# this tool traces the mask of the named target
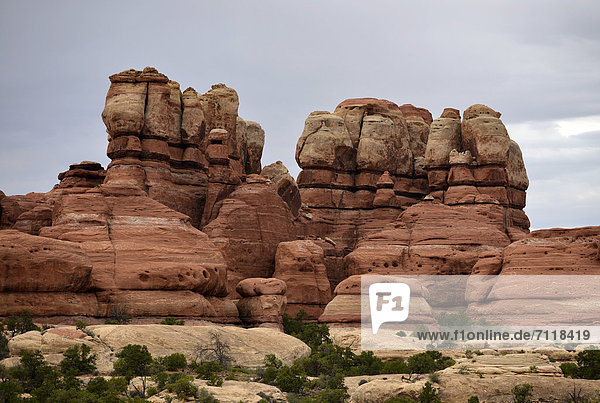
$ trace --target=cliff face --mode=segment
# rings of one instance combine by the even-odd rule
[[[0,197],[0,316],[11,315],[26,307],[36,316],[56,317],[73,316],[107,317],[122,309],[137,317],[173,315],[205,319],[215,322],[276,323],[283,308],[292,313],[302,308],[312,317],[334,322],[357,320],[347,302],[357,297],[356,274],[458,274],[516,272],[539,273],[597,273],[600,269],[600,227],[572,231],[550,230],[528,234],[529,220],[523,211],[528,180],[520,149],[510,138],[498,112],[484,105],[474,105],[463,112],[448,108],[435,121],[427,109],[370,98],[350,99],[339,104],[332,113],[320,111],[309,114],[294,154],[302,171],[295,180],[280,161],[262,168],[261,158],[265,135],[259,124],[238,117],[239,100],[236,91],[220,83],[203,95],[191,88],[181,92],[179,85],[151,67],[142,71],[130,70],[113,75],[102,115],[108,134],[107,155],[113,160],[106,169],[89,160],[73,165],[58,176],[60,182],[49,193]],[[254,286],[274,276],[283,289],[266,294],[256,291]],[[233,301],[241,297],[241,312]],[[578,256],[576,265],[568,256]]]

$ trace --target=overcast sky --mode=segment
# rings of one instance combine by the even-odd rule
[[[294,160],[295,145],[307,115],[314,110],[333,110],[342,99],[357,97],[378,97],[428,108],[436,118],[446,106],[463,110],[474,103],[484,103],[500,112],[512,138],[521,145],[531,184],[526,209],[534,228],[600,225],[600,1],[511,1],[383,1],[379,0],[359,1],[250,1],[54,1],[0,0],[0,189],[7,194],[49,191],[57,181],[56,175],[75,162],[92,159],[107,166],[105,128],[100,117],[109,83],[108,75],[127,69],[153,66],[185,87],[205,92],[215,83],[223,82],[237,90],[240,100],[240,117],[260,122],[266,133],[263,165],[282,159],[295,176],[300,171]]]

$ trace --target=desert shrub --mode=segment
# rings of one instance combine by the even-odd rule
[[[383,366],[380,373],[383,374],[402,374],[409,373],[408,367],[406,363],[403,359],[394,360],[383,362]]]
[[[511,392],[513,396],[513,402],[518,403],[526,403],[531,402],[532,388],[531,384],[521,384],[514,387]]]
[[[277,359],[275,355],[270,354],[265,356],[263,363],[264,363],[264,367],[259,371],[259,375],[261,379],[261,382],[269,384],[274,384],[279,371],[283,365],[281,360]]]
[[[216,361],[211,361],[203,363],[195,368],[195,372],[197,373],[199,378],[207,380],[211,378],[209,377],[213,374],[219,373],[225,370],[225,367]]]
[[[431,382],[426,382],[421,391],[419,396],[419,400],[417,400],[421,403],[436,403],[441,402],[441,400],[438,395],[437,391],[433,388],[433,386]]]
[[[8,341],[7,337],[5,336],[3,332],[0,331],[0,360],[1,360],[8,357],[9,356]]]
[[[594,380],[600,379],[600,350],[585,350],[578,353],[576,357],[577,363],[567,362],[561,364],[560,368],[565,377],[589,379]]]
[[[436,390],[430,382],[426,382],[421,390],[417,401],[404,397],[395,397],[390,399],[386,399],[384,403],[440,403],[441,401]]]
[[[438,383],[438,385],[440,381],[440,377],[438,373],[432,372],[434,373],[430,373],[429,377],[430,381],[434,383]]]
[[[68,374],[74,376],[85,374],[90,374],[96,370],[95,362],[97,357],[96,354],[90,354],[91,350],[89,346],[83,344],[79,345],[75,345],[66,350],[63,354],[65,358],[61,361],[59,365],[61,373],[65,375]]]
[[[424,374],[439,371],[455,364],[455,362],[452,358],[442,355],[442,353],[438,351],[428,351],[416,354],[410,357],[407,362],[407,366],[410,373]]]
[[[210,332],[211,340],[210,345],[196,347],[194,363],[196,365],[211,361],[216,361],[224,367],[228,368],[233,360],[230,354],[230,347],[225,343],[217,332]]]
[[[109,311],[109,315],[111,319],[105,321],[106,324],[117,324],[121,325],[126,324],[130,322],[133,316],[129,313],[129,309],[126,305],[120,304],[110,305]]]
[[[146,384],[147,376],[151,375],[151,366],[153,362],[153,359],[146,346],[130,344],[123,348],[121,352],[117,354],[118,359],[113,365],[114,371],[116,375],[122,375],[129,384],[134,377],[142,377],[142,390],[139,390],[134,384],[134,387],[141,397],[145,397]]]
[[[42,330],[39,327],[33,323],[31,312],[27,310],[23,310],[18,316],[13,316],[9,318],[2,322],[3,325],[10,334],[10,338],[20,334],[33,330],[40,331]]]
[[[107,380],[103,377],[95,377],[89,381],[86,387],[87,391],[96,395],[100,397],[115,397],[126,392],[127,388],[127,382],[125,378],[121,377],[113,377]]]
[[[207,389],[203,388],[201,388],[198,393],[196,401],[200,403],[219,403],[219,400],[214,397]]]
[[[596,380],[600,379],[600,350],[585,350],[578,353],[576,357],[577,363],[579,367],[577,371],[578,377],[585,379],[589,379]]]
[[[166,317],[159,323],[162,325],[176,325],[183,326],[185,323],[186,322],[182,319],[176,319],[172,317]]]
[[[187,397],[195,397],[198,391],[198,387],[192,383],[194,378],[187,375],[185,375],[180,377],[174,382],[167,385],[168,392],[175,393],[178,399],[183,399]]]
[[[187,365],[187,361],[184,355],[180,353],[175,353],[170,355],[157,358],[155,364],[159,369],[163,368],[168,371],[176,371],[180,369],[184,369]]]
[[[45,381],[48,383],[56,383],[58,379],[58,375],[48,364],[39,350],[21,350],[21,356],[20,363],[18,366],[11,368],[9,372],[12,378],[18,381],[25,392],[31,392],[36,389],[41,387]]]
[[[213,373],[209,375],[207,383],[208,386],[215,386],[219,387],[223,385],[224,381],[223,378],[214,373]]]
[[[320,324],[312,323],[308,324],[304,322],[307,314],[304,310],[300,310],[297,314],[295,318],[291,318],[288,314],[284,314],[283,319],[283,324],[284,332],[293,336],[301,340],[313,349],[324,343],[330,342],[329,327],[325,324]]]
[[[278,372],[275,381],[275,385],[281,390],[285,392],[297,393],[301,393],[307,381],[307,377],[302,366],[293,363],[292,367],[283,365]]]
[[[87,323],[86,322],[81,320],[77,320],[76,323],[76,329],[81,330],[85,329],[87,327]]]
[[[468,402],[466,403],[478,403],[480,402],[478,397],[476,396],[471,396],[468,400]]]

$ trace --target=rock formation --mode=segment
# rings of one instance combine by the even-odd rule
[[[288,313],[293,316],[302,309],[311,317],[318,318],[325,306],[331,299],[331,291],[324,263],[324,257],[322,248],[312,241],[292,241],[279,243],[275,258],[275,270],[273,277],[284,281],[287,285],[287,293]]]
[[[98,163],[83,160],[58,176],[60,182],[50,192],[0,197],[0,316],[12,315],[25,307],[38,317],[53,317],[58,322],[77,315],[101,318],[125,311],[137,317],[182,316],[216,322],[279,325],[285,309],[292,315],[303,308],[311,318],[334,323],[354,323],[360,310],[358,276],[366,274],[599,274],[598,227],[529,232],[529,221],[523,210],[528,180],[520,149],[510,138],[499,113],[484,105],[473,105],[463,112],[447,107],[437,120],[424,108],[371,98],[350,99],[340,103],[333,112],[317,111],[308,115],[294,155],[302,170],[296,181],[280,161],[263,167],[261,160],[265,134],[259,124],[238,116],[239,98],[235,90],[218,83],[203,95],[190,87],[182,93],[178,84],[151,67],[142,71],[128,70],[111,76],[102,117],[108,133],[107,154],[112,161],[106,170]],[[485,296],[504,293],[502,286],[473,294],[473,309],[492,309]]]

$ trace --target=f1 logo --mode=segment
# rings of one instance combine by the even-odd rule
[[[369,286],[369,298],[371,317],[372,331],[376,335],[382,323],[389,322],[401,322],[407,319],[409,312],[410,288],[406,283],[374,283]]]

